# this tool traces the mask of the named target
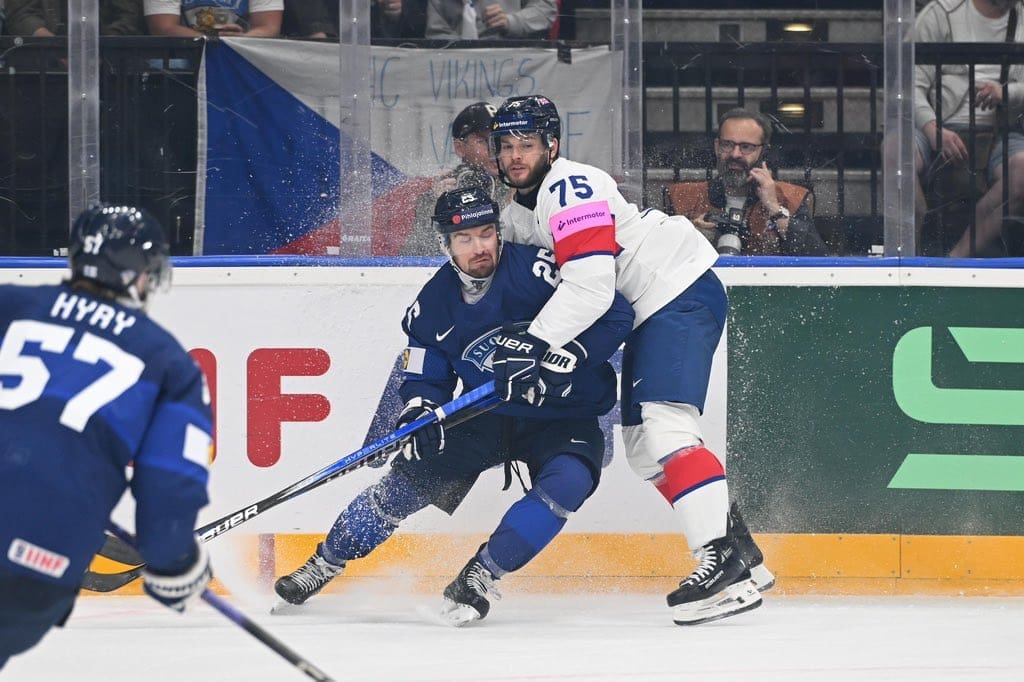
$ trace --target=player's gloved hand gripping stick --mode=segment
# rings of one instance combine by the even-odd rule
[[[301,495],[379,458],[385,458],[404,447],[406,440],[420,429],[442,421],[450,426],[454,426],[490,409],[500,402],[494,390],[494,382],[488,382],[433,410],[429,413],[403,426],[392,433],[379,439],[260,501],[217,519],[197,529],[196,533],[203,543],[226,532],[277,505]],[[110,592],[140,577],[145,566],[142,558],[129,543],[113,535],[108,535],[104,545],[97,554],[121,563],[136,564],[133,568],[117,573],[100,573],[89,571],[84,575],[82,587],[91,591]]]

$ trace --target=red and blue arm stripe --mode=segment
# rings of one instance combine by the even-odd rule
[[[606,201],[598,201],[573,206],[550,216],[549,227],[553,235],[556,264],[560,267],[570,260],[600,254],[616,256],[621,250],[615,238],[615,219]]]

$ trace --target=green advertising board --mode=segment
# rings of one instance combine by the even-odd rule
[[[729,288],[731,306],[728,339],[728,456],[730,483],[752,524],[765,533],[884,533],[962,535],[1024,535],[1024,288],[902,287],[743,286]]]

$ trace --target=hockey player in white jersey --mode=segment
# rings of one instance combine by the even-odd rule
[[[705,447],[698,418],[704,407],[713,356],[726,321],[727,297],[723,286],[711,269],[718,256],[714,248],[684,216],[670,216],[653,209],[642,211],[623,197],[611,176],[598,168],[559,157],[560,119],[555,105],[545,96],[510,97],[499,109],[492,124],[492,144],[502,179],[516,190],[513,203],[501,214],[505,239],[552,249],[563,278],[558,288],[524,333],[532,353],[501,348],[494,364],[496,387],[505,394],[526,392],[539,380],[536,355],[549,347],[561,347],[593,323],[608,308],[617,289],[632,303],[636,314],[633,331],[625,342],[621,380],[621,414],[627,458],[635,473],[652,483],[673,507],[699,565],[667,598],[675,623],[685,625],[708,622],[754,609],[762,603],[760,594],[775,582],[729,495],[722,458]]]

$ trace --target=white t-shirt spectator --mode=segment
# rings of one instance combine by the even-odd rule
[[[244,17],[251,13],[266,11],[284,11],[284,0],[144,0],[144,14],[148,16],[156,14],[170,14],[174,15],[194,13],[198,10],[205,8],[220,8],[228,10],[233,13],[235,17]]]

